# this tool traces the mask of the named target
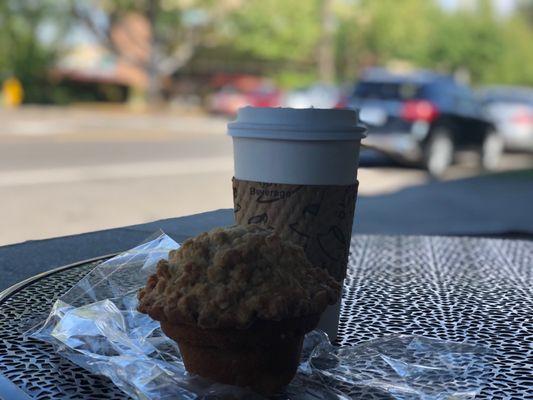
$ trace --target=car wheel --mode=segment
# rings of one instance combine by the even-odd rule
[[[480,164],[483,169],[488,170],[492,170],[496,169],[499,165],[501,161],[503,153],[504,147],[503,138],[495,132],[489,132],[486,136],[482,144],[480,152]]]
[[[450,167],[453,162],[454,152],[454,145],[452,136],[446,129],[438,129],[431,133],[424,150],[424,157],[425,167],[432,176],[439,177]]]

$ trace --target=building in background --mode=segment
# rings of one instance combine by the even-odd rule
[[[96,101],[100,97],[105,97],[109,100],[125,101],[132,94],[146,90],[148,83],[148,77],[144,66],[149,56],[150,36],[148,23],[143,15],[133,13],[128,15],[113,27],[111,33],[111,39],[119,54],[111,53],[107,48],[95,41],[88,40],[77,43],[59,60],[53,72],[54,79],[59,82],[79,90],[94,93]]]

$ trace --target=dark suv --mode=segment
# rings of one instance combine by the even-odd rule
[[[469,88],[456,82],[451,77],[427,71],[419,71],[407,74],[395,74],[383,69],[372,69],[363,74],[347,104],[348,107],[360,109],[360,118],[369,127],[368,136],[364,143],[409,161],[421,162],[432,175],[441,175],[453,162],[457,150],[474,149],[479,153],[482,166],[488,169],[494,168],[498,162],[502,152],[502,140],[495,132],[492,124],[484,118],[480,106]]]

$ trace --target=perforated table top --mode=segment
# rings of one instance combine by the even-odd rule
[[[435,338],[486,345],[493,350],[492,371],[479,397],[483,399],[533,399],[533,242],[463,238],[385,236],[355,236],[352,241],[349,269],[343,296],[339,343],[349,345],[393,333],[417,334]],[[99,261],[89,261],[62,268],[32,279],[0,294],[0,398],[13,399],[17,396],[41,399],[122,399],[128,398],[105,378],[86,373],[83,369],[55,355],[49,345],[22,338],[23,332],[47,315],[54,300],[93,268]],[[376,393],[361,392],[356,389],[350,393],[355,398],[388,398]]]

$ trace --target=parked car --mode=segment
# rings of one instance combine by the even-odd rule
[[[311,86],[294,90],[287,93],[284,97],[283,103],[284,107],[297,108],[307,108],[311,107],[320,108],[333,108],[338,104],[341,93],[339,88],[335,86],[320,83]]]
[[[496,168],[502,153],[502,141],[495,131],[493,124],[483,116],[481,105],[467,86],[458,83],[451,77],[428,71],[418,71],[410,73],[398,74],[379,68],[371,68],[364,73],[347,102],[348,107],[360,109],[360,119],[369,126],[368,136],[364,143],[374,146],[408,161],[421,162],[433,176],[441,175],[453,163],[457,150],[474,149],[479,153],[481,165],[486,169]]]
[[[281,106],[282,100],[282,92],[269,81],[261,78],[253,77],[246,77],[241,79],[231,81],[223,86],[209,97],[208,102],[208,107],[210,112],[233,116],[237,114],[238,109],[247,105],[257,107],[277,107]]]
[[[484,111],[487,117],[495,124],[497,132],[500,134],[504,141],[506,149],[517,150],[533,151],[533,88],[500,86],[498,87],[488,87],[481,89],[478,93]]]

